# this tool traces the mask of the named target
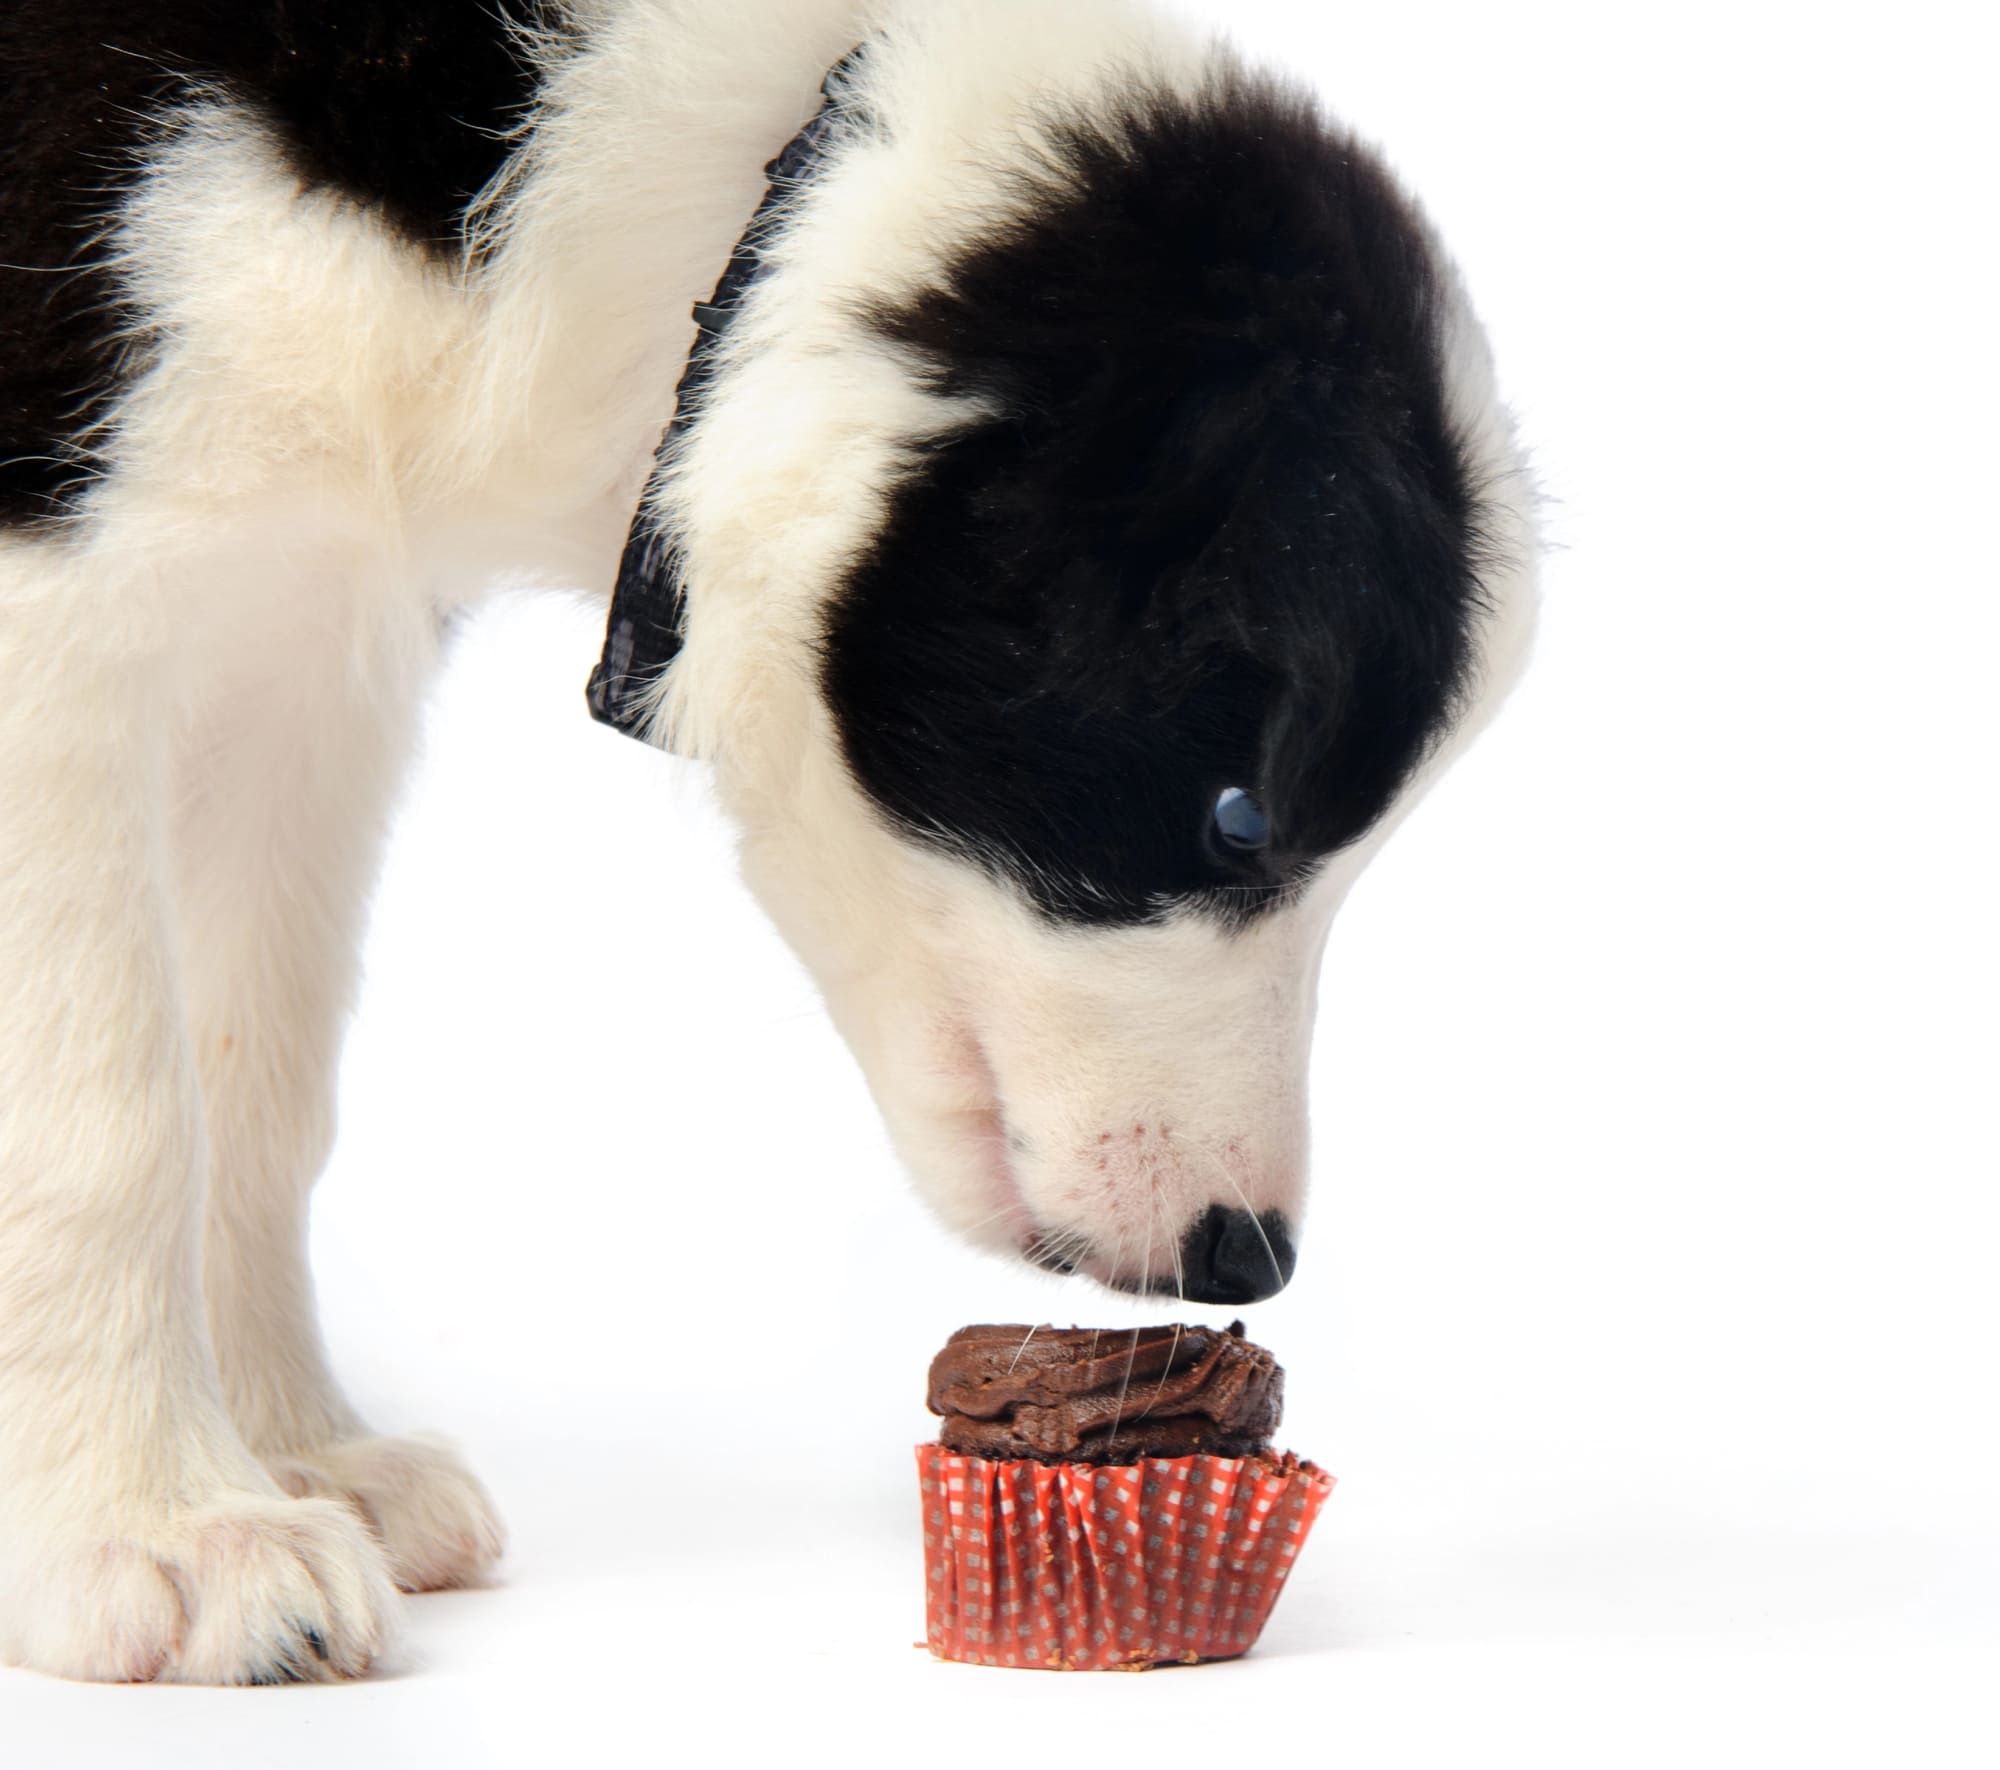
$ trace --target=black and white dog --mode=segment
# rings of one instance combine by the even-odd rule
[[[714,765],[753,888],[815,973],[917,1181],[946,1221],[975,1239],[1124,1288],[1249,1301],[1288,1278],[1306,1166],[1305,1079],[1318,961],[1334,910],[1385,833],[1493,707],[1518,665],[1532,594],[1528,494],[1478,326],[1427,224],[1380,167],[1300,93],[1133,0],[567,0],[497,19],[493,0],[11,0],[0,24],[0,1651],[73,1677],[237,1682],[359,1673],[378,1649],[393,1594],[467,1579],[499,1552],[485,1495],[442,1450],[370,1434],[325,1368],[305,1258],[306,1196],[331,1140],[334,1069],[380,837],[445,617],[503,574],[618,590],[593,700],[600,715]]]

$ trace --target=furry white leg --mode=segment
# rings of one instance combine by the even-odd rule
[[[379,1650],[392,1597],[381,1550],[349,1510],[328,1500],[285,1498],[243,1444],[229,1418],[205,1329],[199,1278],[203,1152],[197,1087],[170,929],[166,819],[169,657],[142,636],[150,585],[94,583],[76,555],[58,547],[1,545],[0,558],[0,1072],[0,1656],[55,1673],[90,1678],[236,1683],[359,1674]]]
[[[417,1592],[475,1580],[501,1554],[503,1535],[485,1490],[439,1442],[374,1436],[336,1386],[318,1330],[307,1250],[308,1194],[333,1141],[336,1062],[386,810],[408,748],[411,717],[435,648],[428,610],[391,601],[366,609],[372,628],[329,645],[316,633],[314,655],[280,677],[262,675],[233,684],[198,725],[175,833],[192,1024],[211,1148],[204,1289],[223,1386],[240,1433],[285,1492],[330,1497],[353,1506],[383,1543],[396,1584]]]

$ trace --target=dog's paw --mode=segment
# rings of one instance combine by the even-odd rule
[[[289,1494],[328,1496],[346,1501],[364,1518],[384,1547],[395,1584],[410,1592],[446,1589],[475,1582],[496,1562],[504,1549],[504,1532],[485,1489],[445,1444],[416,1437],[367,1437],[330,1445],[305,1455],[267,1459],[266,1466],[273,1479]]]
[[[10,1569],[12,1590],[0,1597],[0,1640],[10,1661],[61,1676],[97,1681],[238,1685],[328,1680],[361,1675],[381,1649],[395,1599],[381,1548],[349,1509],[322,1499],[298,1500],[245,1492],[127,1533],[47,1549]]]

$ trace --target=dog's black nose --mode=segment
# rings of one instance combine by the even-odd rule
[[[1293,1274],[1297,1257],[1284,1216],[1275,1210],[1255,1218],[1247,1210],[1212,1206],[1184,1237],[1181,1250],[1184,1293],[1189,1301],[1224,1304],[1248,1303],[1266,1298],[1281,1290]]]

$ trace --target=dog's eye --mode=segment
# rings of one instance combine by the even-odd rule
[[[1263,808],[1253,797],[1240,788],[1230,787],[1222,790],[1215,801],[1213,819],[1216,835],[1225,847],[1240,852],[1251,852],[1263,849],[1270,840],[1269,822]]]

